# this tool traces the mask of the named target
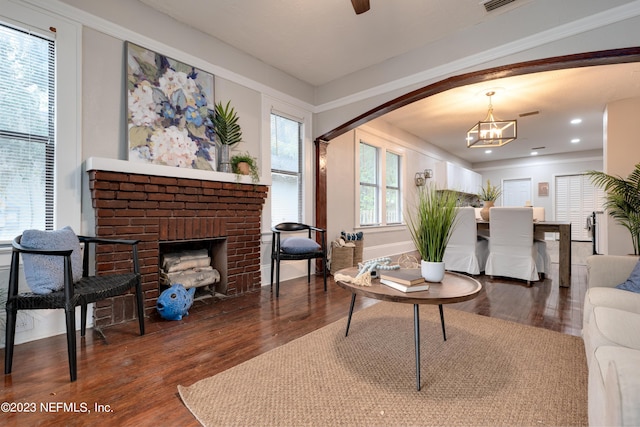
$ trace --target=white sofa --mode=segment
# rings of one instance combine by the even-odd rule
[[[615,286],[626,281],[638,261],[637,257],[623,256],[595,255],[587,258],[587,279],[588,287],[585,297],[583,317],[583,336],[589,372],[588,385],[588,405],[589,425],[594,426],[640,426],[640,294],[615,288]]]

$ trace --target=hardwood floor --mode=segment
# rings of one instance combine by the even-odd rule
[[[266,286],[259,292],[235,298],[197,300],[185,320],[169,322],[155,317],[147,320],[147,335],[138,336],[136,322],[109,328],[101,332],[89,330],[86,337],[78,340],[78,381],[69,383],[65,335],[61,335],[16,346],[12,374],[5,375],[1,394],[3,402],[13,402],[22,413],[0,412],[0,425],[75,425],[195,426],[199,425],[182,403],[177,393],[177,385],[187,385],[225,370],[346,316],[351,295],[330,280],[326,294],[322,290],[322,277],[312,277],[312,284],[308,288],[305,277],[281,283],[280,297],[277,301]],[[479,297],[471,301],[446,306],[444,310],[457,309],[579,336],[582,322],[582,304],[586,287],[586,267],[573,264],[571,288],[559,288],[557,264],[553,264],[553,270],[550,277],[529,287],[522,282],[479,276],[484,288]],[[378,301],[357,297],[355,310],[360,310]]]

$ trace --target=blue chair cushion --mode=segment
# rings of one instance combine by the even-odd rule
[[[626,281],[616,286],[616,288],[629,291],[640,293],[640,260],[639,260],[629,277]]]
[[[302,254],[314,252],[321,250],[321,245],[309,238],[295,237],[290,237],[282,240],[280,247],[281,247],[282,252],[289,254]]]
[[[33,293],[40,294],[46,294],[64,289],[64,257],[28,254],[23,254],[24,273],[27,284]],[[24,231],[21,238],[21,245],[31,249],[41,249],[56,250],[73,249],[71,256],[73,282],[82,279],[82,256],[78,237],[72,229],[67,226],[62,229],[54,231],[28,230]]]

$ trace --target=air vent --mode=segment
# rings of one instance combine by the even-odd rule
[[[533,115],[535,115],[539,114],[539,111],[530,111],[532,112],[521,113],[520,112],[519,117],[525,117]]]
[[[499,8],[515,1],[516,0],[484,0],[479,3],[483,5],[484,5],[485,8],[487,12],[489,12]]]
[[[541,147],[536,147],[530,149],[533,151],[541,150],[547,148],[544,146],[539,146]]]

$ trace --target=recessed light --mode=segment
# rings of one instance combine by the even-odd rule
[[[538,152],[536,151],[532,151],[530,154],[533,156],[538,155]]]
[[[580,118],[575,118],[570,121],[571,124],[578,124],[582,122],[582,119]]]
[[[485,154],[489,154],[492,153],[492,150],[488,149],[489,150],[485,150]]]
[[[571,140],[571,143],[579,143],[581,140],[579,138],[575,138]]]

